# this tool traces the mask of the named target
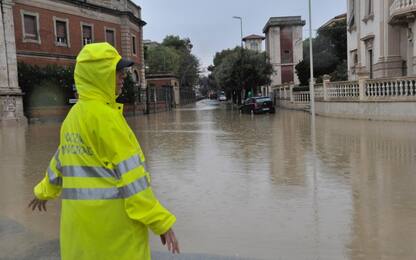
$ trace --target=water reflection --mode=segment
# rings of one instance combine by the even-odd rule
[[[316,117],[316,142],[311,139],[310,115],[302,112],[280,111],[274,115],[243,115],[216,102],[200,102],[195,106],[145,117],[129,118],[129,122],[139,138],[147,157],[148,168],[151,173],[157,195],[178,217],[176,228],[184,252],[265,259],[414,259],[416,255],[416,207],[414,203],[416,196],[415,158],[416,154],[416,123],[377,122]],[[24,255],[36,246],[46,245],[58,237],[59,201],[51,203],[47,214],[34,214],[25,208],[33,186],[41,177],[50,157],[55,151],[58,138],[59,124],[32,125],[27,128],[0,128],[0,173],[2,179],[0,193],[0,258]],[[155,250],[164,251],[156,237],[151,242]],[[19,244],[19,249],[10,249]]]

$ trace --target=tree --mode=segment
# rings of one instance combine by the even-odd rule
[[[188,38],[181,39],[179,36],[169,35],[165,37],[162,43],[163,46],[170,47],[182,52],[190,52],[193,46],[191,43],[190,39]]]
[[[347,40],[346,21],[335,22],[333,26],[320,29],[316,38],[313,39],[314,70],[314,76],[318,81],[322,81],[322,76],[326,74],[331,75],[333,80],[347,80],[347,61]],[[310,47],[309,39],[306,39],[303,43],[303,60],[295,66],[301,85],[308,85],[310,74],[310,62],[309,45]]]
[[[255,51],[240,48],[239,46],[231,50],[224,50],[216,54],[214,58],[214,66],[210,68],[218,85],[226,92],[228,97],[232,96],[234,102],[241,104],[241,96],[243,91],[251,91],[252,93],[256,93],[259,86],[267,85],[271,83],[270,77],[273,71],[272,65],[269,62],[265,53],[259,53]]]
[[[199,76],[199,62],[196,56],[191,53],[192,47],[193,47],[189,38],[181,39],[179,36],[167,35],[160,46],[154,47],[149,47],[146,51],[146,63],[149,68],[148,73],[172,73],[179,79],[181,86],[193,86],[197,83]]]
[[[19,84],[24,94],[23,99],[25,111],[32,106],[63,105],[67,105],[70,98],[74,98],[74,89],[73,91],[74,79],[73,74],[74,70],[73,66],[64,67],[56,65],[49,65],[41,67],[20,62],[18,64],[18,78]]]
[[[162,45],[154,47],[149,47],[147,50],[147,59],[146,63],[148,68],[148,72],[152,74],[170,73],[174,73],[178,70],[180,63],[181,56],[173,49]]]
[[[216,92],[218,91],[218,87],[215,80],[212,75],[213,74],[211,74],[207,76],[203,76],[199,78],[200,91],[202,96],[208,96],[209,92]]]

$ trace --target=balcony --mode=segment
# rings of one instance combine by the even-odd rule
[[[414,19],[414,15],[412,14],[416,13],[416,0],[395,0],[392,4],[390,8],[390,23],[393,23],[392,24],[405,22],[410,18]]]

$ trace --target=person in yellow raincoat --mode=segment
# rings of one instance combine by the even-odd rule
[[[62,200],[60,235],[61,256],[62,260],[120,260],[140,260],[151,259],[148,237],[148,228],[161,237],[162,242],[173,253],[179,253],[179,245],[172,228],[176,220],[175,216],[162,206],[154,195],[150,183],[150,177],[145,167],[145,158],[137,139],[123,117],[121,104],[116,103],[116,96],[120,94],[123,83],[123,68],[133,65],[128,60],[122,59],[116,49],[107,43],[95,43],[86,45],[77,56],[74,77],[79,99],[70,111],[63,123],[60,132],[60,144],[48,167],[45,178],[34,188],[35,197],[29,205],[33,209],[46,210],[46,202],[61,196]]]

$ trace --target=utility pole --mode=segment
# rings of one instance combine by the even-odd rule
[[[241,48],[240,52],[241,58],[242,60],[243,52],[243,30],[242,17],[238,16],[233,16],[234,19],[239,19],[240,21],[240,34]],[[237,104],[238,103],[240,103],[241,91],[240,89],[240,94],[236,96],[238,96]],[[240,77],[240,87],[243,88],[241,81],[241,74]],[[235,93],[234,96],[235,98]]]
[[[313,41],[312,36],[313,38],[312,27],[312,13],[311,0],[309,0],[309,29],[310,37],[309,35],[310,49],[310,80],[309,85],[310,95],[310,99],[311,113],[313,117],[315,114],[315,106],[314,83],[314,76],[313,57]]]

